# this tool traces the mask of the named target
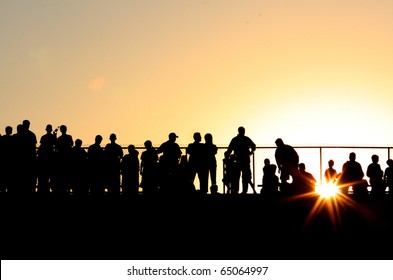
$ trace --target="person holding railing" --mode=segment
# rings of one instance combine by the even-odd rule
[[[275,142],[277,147],[275,153],[275,158],[278,168],[280,175],[280,191],[285,192],[288,188],[288,181],[291,176],[293,180],[293,178],[298,172],[299,156],[295,149],[291,146],[284,143],[284,142],[281,138],[277,138]]]
[[[241,126],[238,129],[238,135],[233,138],[232,139],[225,154],[228,159],[232,152],[233,152],[236,159],[236,162],[242,177],[242,190],[241,194],[247,194],[248,190],[248,185],[251,185],[254,195],[256,192],[255,187],[251,180],[252,176],[250,162],[250,157],[254,152],[256,150],[256,146],[254,142],[247,136],[245,136],[245,128]],[[239,190],[237,182],[234,189],[230,192],[235,195]]]
[[[157,150],[157,154],[163,153],[159,159],[160,181],[160,191],[166,193],[171,192],[172,194],[176,187],[179,176],[179,163],[182,153],[180,147],[176,142],[176,139],[179,137],[172,131],[168,136],[168,140],[160,145]]]

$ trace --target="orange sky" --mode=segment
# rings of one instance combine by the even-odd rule
[[[99,0],[93,1],[35,1],[19,0],[0,2],[0,78],[0,92],[1,128],[10,125],[15,128],[24,119],[31,120],[31,128],[40,138],[48,122],[55,126],[66,124],[72,137],[82,139],[84,144],[92,144],[95,134],[101,134],[107,143],[111,132],[118,134],[118,143],[139,145],[149,138],[155,146],[167,140],[168,133],[174,130],[179,136],[178,143],[190,144],[193,132],[212,133],[216,144],[227,145],[241,124],[246,128],[246,133],[259,145],[273,145],[278,136],[293,145],[392,145],[393,141],[391,104],[393,100],[393,2],[380,0],[370,1],[232,1],[228,0],[206,1],[184,1],[180,0],[154,1]]]

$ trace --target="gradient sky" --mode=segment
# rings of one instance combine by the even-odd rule
[[[108,143],[109,133],[116,133],[120,144],[141,144],[149,138],[156,147],[166,140],[172,130],[179,135],[178,144],[190,144],[193,132],[212,133],[216,144],[227,145],[240,125],[246,127],[246,133],[259,145],[274,146],[275,139],[280,137],[290,145],[393,145],[393,2],[385,0],[316,1],[278,0],[274,1],[254,0],[216,0],[212,1],[180,0],[78,0],[8,0],[0,2],[0,87],[1,135],[8,124],[14,127],[25,119],[29,119],[37,138],[44,134],[46,124],[58,125],[65,124],[73,137],[82,139],[85,145],[93,143],[96,134],[101,134]]]

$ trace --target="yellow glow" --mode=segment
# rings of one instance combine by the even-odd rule
[[[333,183],[327,183],[325,184],[317,185],[315,189],[316,192],[323,198],[329,198],[335,196],[338,192],[338,187]]]

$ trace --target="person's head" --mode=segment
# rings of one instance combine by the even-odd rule
[[[353,152],[352,151],[349,155],[350,162],[351,161],[355,161],[356,158],[356,154]]]
[[[22,124],[18,124],[16,129],[18,134],[20,134],[24,132],[24,126]]]
[[[204,137],[205,141],[205,143],[213,144],[211,143],[213,143],[213,139],[212,134],[208,133],[206,133]]]
[[[30,125],[30,121],[26,119],[27,120],[23,120],[22,125],[27,129],[29,129]]]
[[[266,158],[264,161],[265,166],[271,165],[270,164],[270,159]]]
[[[128,152],[130,155],[134,155],[138,154],[138,152],[135,147],[135,146],[131,144],[127,147],[128,151]]]
[[[238,134],[241,135],[245,135],[245,128],[241,126],[238,128]]]
[[[194,141],[199,143],[202,139],[201,134],[199,132],[195,132],[193,135],[193,137]]]
[[[284,143],[282,139],[281,138],[277,138],[275,141],[276,146],[279,147],[284,145]]]
[[[298,165],[299,169],[300,172],[304,172],[306,169],[306,167],[304,163],[301,163]]]
[[[64,134],[67,132],[67,128],[66,125],[61,125],[60,127],[60,131],[63,135]]]
[[[101,143],[103,139],[104,138],[100,135],[96,135],[95,138],[95,144],[101,144]]]
[[[7,135],[11,135],[13,131],[13,128],[10,126],[6,126],[5,130],[6,134]]]
[[[373,154],[371,158],[373,163],[378,163],[379,159],[379,156],[374,154],[374,156]]]
[[[171,132],[168,137],[171,142],[175,142],[178,137],[174,132]]]
[[[80,139],[76,139],[75,142],[75,147],[76,147],[80,148],[82,145],[82,140]]]
[[[210,193],[213,194],[217,194],[218,192],[218,186],[214,184],[214,186],[213,184],[210,188]]]
[[[117,135],[113,133],[111,134],[110,135],[109,139],[111,142],[115,142],[117,138],[116,136]]]
[[[144,143],[145,148],[148,149],[152,148],[152,142],[150,140],[146,140]]]
[[[334,161],[333,160],[329,160],[328,163],[329,167],[332,168],[334,164]]]
[[[386,162],[389,167],[393,167],[393,160],[392,159],[388,159]]]
[[[48,134],[52,132],[53,128],[52,130],[52,125],[48,124],[46,127],[46,129],[45,129]]]

